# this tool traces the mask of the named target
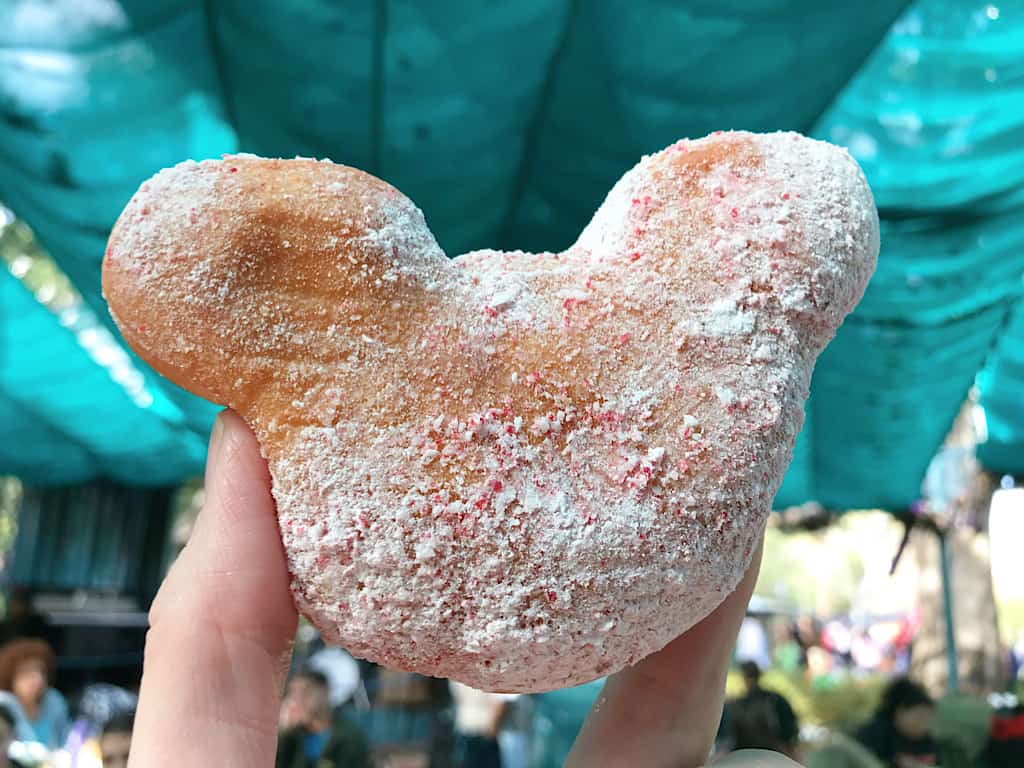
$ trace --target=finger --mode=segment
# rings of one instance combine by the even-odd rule
[[[721,716],[725,682],[736,637],[756,581],[762,550],[758,547],[747,573],[735,591],[710,615],[660,651],[608,679],[577,739],[566,766],[596,768],[626,765],[689,767],[704,765]]]
[[[298,617],[289,591],[289,577],[277,525],[268,472],[254,436],[238,415],[225,410],[218,418],[211,439],[206,478],[206,499],[189,542],[167,576],[151,608],[140,699],[130,763],[133,768],[192,765],[255,768],[274,764],[280,693]]]

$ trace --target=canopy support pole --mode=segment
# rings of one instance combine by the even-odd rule
[[[950,693],[956,694],[959,690],[958,679],[958,654],[956,644],[953,611],[953,600],[949,551],[946,533],[940,531],[938,535],[940,551],[940,563],[943,598],[943,606],[945,626],[947,664],[948,668],[948,681],[947,686]]]

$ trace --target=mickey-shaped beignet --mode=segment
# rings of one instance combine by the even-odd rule
[[[796,440],[814,360],[862,294],[878,254],[878,220],[860,168],[841,149],[792,134],[722,133],[697,141],[682,141],[642,161],[620,180],[576,243],[563,253],[475,252],[447,260],[418,209],[393,187],[358,170],[326,162],[234,156],[167,169],[141,186],[114,227],[104,265],[104,292],[127,341],[158,371],[196,393],[237,410],[255,430],[269,464],[295,600],[325,638],[375,662],[502,691],[535,691],[573,685],[613,672],[660,648],[712,611],[741,580]]]

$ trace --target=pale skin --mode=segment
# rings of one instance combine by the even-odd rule
[[[277,529],[268,471],[252,432],[236,414],[226,411],[218,418],[211,441],[206,474],[206,501],[189,543],[168,574],[151,609],[141,692],[129,768],[159,768],[186,765],[216,765],[225,768],[270,768],[274,762],[281,698],[298,617],[290,593],[285,557]],[[566,765],[572,768],[685,768],[703,765],[718,724],[731,650],[756,577],[759,555],[739,588],[709,617],[658,653],[609,679],[576,742]],[[756,768],[783,768],[797,765],[781,755],[754,752],[734,755],[716,765]]]

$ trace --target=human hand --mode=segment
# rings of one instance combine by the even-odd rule
[[[739,628],[755,585],[761,557],[760,547],[740,585],[712,614],[657,653],[651,655],[635,665],[609,677],[573,747],[565,768],[620,768],[625,765],[640,768],[693,768],[705,764],[718,727],[724,701],[725,681]],[[758,750],[746,750],[732,754],[714,765],[735,768],[791,768],[798,765],[780,754]]]
[[[151,608],[144,671],[129,768],[158,768],[187,765],[227,768],[268,768],[274,764],[281,697],[297,621],[271,493],[269,475],[253,434],[238,415],[226,410],[218,417],[211,440],[206,475],[206,499],[189,542],[169,572]],[[698,766],[704,761],[718,724],[731,649],[756,577],[758,556],[740,587],[712,615],[657,654],[610,678],[566,765],[593,768],[630,765],[639,768]],[[780,768],[796,765],[778,755],[752,753],[730,757],[718,765],[751,768]]]
[[[184,766],[216,766],[220,768],[270,768],[275,760],[279,707],[298,617],[289,589],[289,575],[277,525],[268,472],[254,436],[239,416],[227,410],[218,416],[211,438],[205,481],[206,497],[188,544],[171,568],[151,608],[143,677],[129,768],[156,768]]]

